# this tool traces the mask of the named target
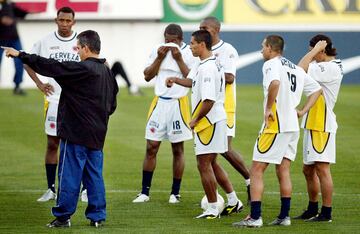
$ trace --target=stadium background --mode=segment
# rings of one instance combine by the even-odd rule
[[[153,85],[144,81],[142,73],[145,62],[153,46],[163,41],[162,31],[169,22],[179,23],[185,31],[185,42],[189,42],[191,32],[197,29],[200,19],[208,15],[214,15],[223,21],[222,32],[222,38],[233,45],[239,51],[237,83],[260,83],[262,58],[260,52],[260,44],[265,35],[271,33],[278,33],[284,36],[286,43],[285,56],[294,61],[298,61],[307,49],[309,38],[316,33],[325,33],[331,36],[339,52],[338,57],[343,60],[345,73],[344,83],[360,83],[360,46],[358,42],[360,38],[360,0],[325,0],[319,1],[307,0],[161,0],[26,0],[14,0],[15,3],[33,13],[28,15],[25,20],[18,22],[18,28],[24,50],[29,51],[34,43],[45,35],[57,29],[53,20],[59,8],[66,5],[73,7],[76,12],[77,23],[74,28],[78,33],[89,28],[98,31],[102,40],[102,56],[108,59],[110,64],[116,60],[122,61],[132,81],[140,86]],[[8,88],[13,86],[12,80],[14,69],[9,59],[4,59],[1,69],[0,78],[0,87]],[[35,87],[30,78],[25,74],[23,87]],[[120,78],[119,83],[125,85]]]

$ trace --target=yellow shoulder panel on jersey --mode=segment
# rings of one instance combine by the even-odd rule
[[[206,116],[200,120],[194,128],[194,132],[197,133],[212,125],[211,123]],[[197,116],[202,106],[202,102],[200,101],[197,105],[195,109],[192,114],[192,118],[196,118],[194,117]]]
[[[159,97],[157,96],[155,96],[152,101],[148,112],[147,119],[148,121],[157,104]]]
[[[265,153],[270,149],[273,144],[276,138],[277,134],[278,133],[268,133],[262,132],[258,138],[257,141],[257,148],[260,153]]]
[[[234,113],[235,111],[235,97],[233,84],[226,84],[225,87],[225,98],[224,107],[226,112],[230,112]]]
[[[235,113],[233,112],[226,112],[227,118],[227,124],[228,128],[232,129],[234,127],[235,119]]]
[[[280,132],[279,125],[278,115],[277,112],[276,103],[274,103],[272,107],[272,111],[274,115],[274,120],[269,119],[269,126],[262,131],[265,133],[278,133]]]
[[[177,100],[179,100],[179,106],[182,119],[185,125],[190,129],[189,124],[191,119],[190,118],[190,107],[189,103],[188,96],[185,96]]]
[[[313,147],[313,148],[316,152],[320,154],[323,153],[326,147],[330,137],[330,133],[325,132],[317,131],[310,130],[312,143]]]
[[[203,145],[208,145],[211,141],[214,135],[215,129],[215,125],[211,125],[197,133],[197,135],[200,141]]]
[[[305,126],[306,130],[307,129],[325,132],[326,116],[326,105],[325,100],[323,95],[320,95],[319,97],[313,106],[309,111],[306,119]]]

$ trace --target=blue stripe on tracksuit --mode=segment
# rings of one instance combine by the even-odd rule
[[[91,220],[95,221],[106,220],[106,212],[105,189],[102,173],[103,167],[103,152],[100,150],[93,150],[81,145],[73,144],[67,141],[61,140],[60,147],[60,158],[58,172],[59,185],[58,190],[58,197],[56,206],[51,209],[54,216],[60,219],[68,219],[75,212],[79,196],[81,180],[87,189],[88,201],[88,206],[85,212],[86,217]]]

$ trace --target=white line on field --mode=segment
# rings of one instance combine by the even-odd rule
[[[45,192],[43,191],[45,190],[35,189],[20,189],[8,190],[0,189],[0,194],[11,193],[35,193],[33,194]],[[125,190],[114,189],[110,189],[105,191],[107,192],[105,193],[133,193],[135,194],[139,193],[139,190],[129,190],[123,189]],[[360,197],[360,193],[335,193],[332,195],[337,196],[353,196]],[[195,194],[197,193],[202,194],[205,192],[201,190],[182,190],[181,193],[187,193],[191,194],[191,193]],[[169,193],[169,190],[151,190],[151,193]],[[271,191],[266,191],[263,193],[267,194],[272,195],[279,195],[279,192]],[[303,196],[303,195],[307,195],[307,193],[303,192],[293,192],[292,195]],[[237,191],[237,193],[243,194],[247,193],[242,191]],[[219,192],[222,193],[222,191]]]

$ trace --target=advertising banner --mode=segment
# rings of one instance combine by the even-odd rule
[[[71,7],[76,13],[76,19],[99,20],[160,20],[163,16],[162,0],[108,0],[13,0],[18,6],[34,14],[29,14],[26,19],[39,20],[46,20],[53,19],[58,9],[65,6]]]
[[[223,19],[223,0],[163,0],[164,12],[164,18],[161,20],[164,22],[197,22],[206,17],[210,15],[217,17],[221,22]]]

